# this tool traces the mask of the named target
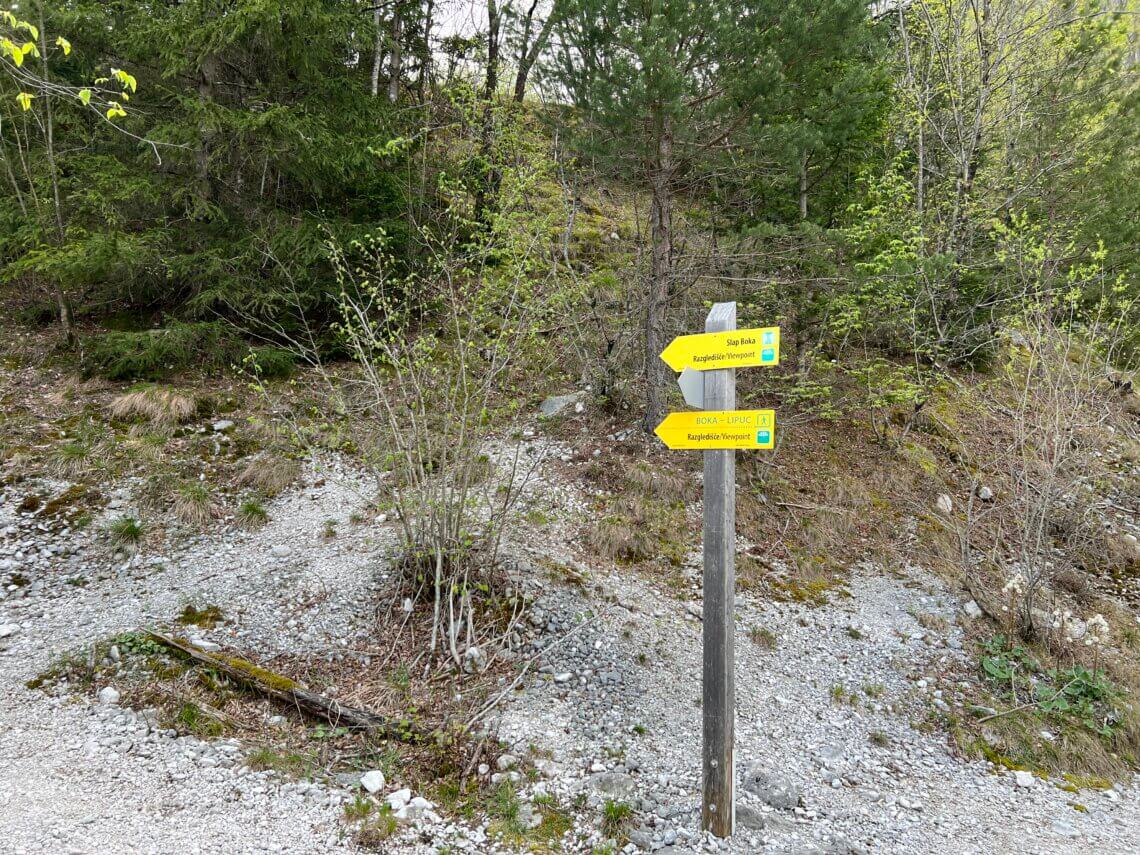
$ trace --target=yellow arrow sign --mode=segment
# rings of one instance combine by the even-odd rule
[[[770,449],[774,447],[775,410],[741,410],[731,411],[676,412],[668,415],[655,429],[656,435],[671,449]]]
[[[660,356],[674,371],[681,371],[687,367],[700,370],[779,365],[779,327],[765,327],[724,332],[679,336],[667,346]]]

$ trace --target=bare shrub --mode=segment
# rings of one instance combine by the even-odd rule
[[[431,606],[429,650],[463,665],[464,653],[484,635],[513,597],[501,590],[505,577],[499,566],[499,550],[522,485],[538,458],[524,458],[522,446],[501,441],[514,434],[522,413],[519,403],[532,378],[542,378],[559,355],[542,331],[553,319],[562,317],[570,297],[549,254],[549,240],[563,211],[536,212],[527,200],[546,165],[538,154],[521,169],[504,169],[496,210],[482,223],[468,220],[458,187],[448,214],[419,233],[422,253],[413,263],[391,257],[383,232],[345,246],[330,243],[330,253],[341,291],[341,317],[336,331],[354,366],[334,370],[321,359],[316,331],[291,339],[322,385],[325,398],[317,407],[326,437],[332,434],[340,447],[351,447],[376,478],[380,507],[391,511],[402,532],[403,597]],[[297,438],[313,448],[313,431],[297,423]]]
[[[968,502],[962,542],[964,566],[972,574],[980,561],[975,548],[983,530],[992,538],[988,550],[1016,584],[1015,608],[1020,629],[1031,637],[1041,632],[1042,592],[1058,587],[1058,574],[1065,570],[1065,588],[1074,589],[1076,583],[1068,571],[1117,561],[1104,537],[1102,521],[1090,500],[1105,469],[1102,438],[1117,415],[1112,396],[1105,394],[1104,381],[1117,354],[1118,328],[1112,321],[1078,320],[1052,302],[1025,313],[1019,326],[1009,332],[1005,361],[997,375],[980,387],[980,409],[992,437],[997,439],[995,475],[1006,483],[991,503],[976,501],[977,476]]]

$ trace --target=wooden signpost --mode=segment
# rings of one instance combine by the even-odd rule
[[[675,370],[684,371],[681,382],[686,401],[704,410],[669,414],[654,431],[670,449],[704,449],[703,594],[703,664],[702,827],[723,838],[731,836],[735,827],[734,678],[735,526],[735,449],[774,448],[775,414],[772,410],[735,411],[735,368],[779,364],[779,329],[774,327],[750,330],[736,330],[736,302],[716,303],[706,319],[705,335],[680,336],[660,356]],[[698,387],[692,371],[699,371],[702,382]]]

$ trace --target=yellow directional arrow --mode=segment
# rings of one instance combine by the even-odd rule
[[[740,410],[734,411],[675,412],[670,414],[656,427],[655,434],[671,449],[770,449],[774,447],[775,410]]]
[[[687,367],[700,370],[779,365],[779,327],[765,327],[724,332],[679,336],[667,346],[660,356],[674,371],[681,371]]]

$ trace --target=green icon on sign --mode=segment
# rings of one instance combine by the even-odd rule
[[[761,445],[765,445],[769,444],[771,440],[770,431],[763,430],[757,432],[757,444]]]
[[[771,362],[775,360],[775,348],[763,348],[761,352],[761,358],[762,362]]]

